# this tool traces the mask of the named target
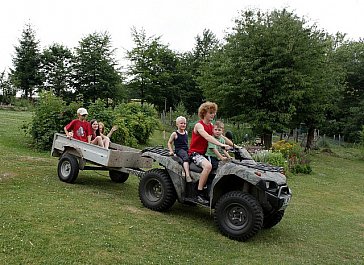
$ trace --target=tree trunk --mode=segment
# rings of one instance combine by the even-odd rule
[[[263,135],[262,139],[263,137],[263,143],[266,149],[270,149],[272,146],[272,131],[264,131]]]
[[[315,129],[313,127],[309,127],[308,130],[307,135],[307,139],[305,149],[305,151],[309,150],[313,148],[314,138]]]

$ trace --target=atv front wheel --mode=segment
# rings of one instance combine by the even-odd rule
[[[61,181],[69,183],[73,183],[76,179],[78,176],[79,170],[79,166],[77,158],[70,154],[66,153],[64,154],[63,154],[58,163],[58,176]]]
[[[263,222],[263,212],[261,206],[252,195],[239,191],[232,191],[223,195],[219,200],[216,205],[214,218],[217,225],[222,234],[232,239],[240,241],[244,241],[252,237],[262,228]]]
[[[284,210],[282,210],[277,212],[276,212],[270,215],[268,215],[264,216],[263,227],[264,228],[268,229],[271,228],[279,223],[282,219],[284,215]]]
[[[172,207],[176,200],[177,196],[172,182],[169,176],[165,170],[159,169],[151,169],[145,173],[140,181],[139,186],[139,197],[143,205],[148,208],[155,211],[165,211]]]

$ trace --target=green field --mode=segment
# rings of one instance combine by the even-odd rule
[[[23,122],[31,120],[31,112],[0,111],[0,264],[364,264],[364,166],[363,155],[358,149],[340,148],[333,149],[335,154],[317,153],[312,158],[313,173],[309,175],[295,175],[289,177],[288,182],[293,192],[293,198],[281,223],[269,230],[263,230],[248,242],[238,242],[230,240],[220,234],[215,225],[209,210],[201,207],[188,207],[177,203],[166,213],[153,212],[143,207],[138,198],[138,177],[132,176],[124,184],[116,184],[110,181],[106,172],[97,171],[81,171],[75,184],[67,184],[57,180],[57,158],[51,157],[49,152],[36,152],[31,148],[30,141],[20,128]]]

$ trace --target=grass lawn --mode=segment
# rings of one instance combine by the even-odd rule
[[[309,175],[298,175],[290,176],[288,182],[293,192],[293,198],[281,223],[269,230],[263,230],[248,242],[238,242],[230,240],[219,233],[208,210],[200,207],[188,207],[177,203],[166,213],[153,212],[143,207],[138,198],[138,178],[131,175],[128,181],[122,184],[116,184],[110,181],[106,172],[81,171],[75,184],[67,184],[57,180],[57,158],[51,157],[49,152],[35,152],[29,145],[30,139],[25,137],[20,127],[23,122],[31,120],[31,113],[0,110],[0,264],[364,264],[364,165],[363,156],[354,155],[357,150],[335,149],[335,154],[320,153],[313,155],[313,173]],[[157,132],[158,138],[163,133]]]

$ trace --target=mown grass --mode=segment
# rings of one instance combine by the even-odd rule
[[[288,181],[293,193],[292,204],[287,208],[285,218],[275,228],[263,230],[249,242],[238,242],[230,240],[219,233],[208,210],[200,207],[189,207],[176,203],[169,212],[163,213],[154,212],[142,207],[138,197],[138,178],[132,175],[125,184],[115,184],[110,181],[105,172],[81,171],[75,184],[66,184],[57,179],[57,158],[51,157],[49,152],[35,152],[29,145],[29,140],[19,128],[24,120],[30,120],[31,114],[27,112],[0,111],[0,264],[363,264],[364,206],[363,208],[364,161],[354,156],[344,156],[320,153],[313,155],[313,173],[309,175],[299,175],[291,176]],[[344,154],[348,150],[335,150],[335,154],[340,151]]]

